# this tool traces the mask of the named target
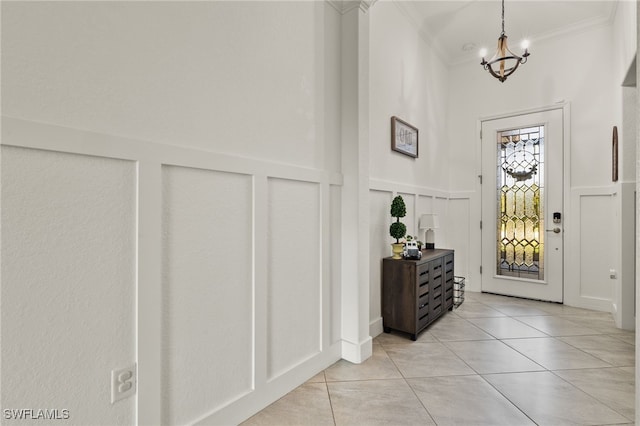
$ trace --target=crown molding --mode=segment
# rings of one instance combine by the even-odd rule
[[[332,6],[336,10],[342,15],[343,15],[357,8],[359,8],[362,12],[367,13],[370,8],[378,1],[376,0],[325,0],[325,2]]]
[[[466,55],[458,55],[452,56],[448,54],[441,41],[430,33],[420,21],[420,14],[411,1],[392,1],[401,12],[409,24],[412,25],[419,35],[433,50],[436,55],[445,65],[452,66],[458,65],[474,61],[479,61],[478,56],[476,52]],[[530,37],[532,43],[539,42],[554,38],[566,36],[590,30],[599,27],[613,24],[618,6],[619,0],[615,0],[612,7],[608,13],[595,18],[588,19],[568,25],[561,29],[540,34]]]
[[[535,51],[535,45],[538,43],[550,41],[556,39],[576,35],[588,31],[608,26],[613,25],[613,17],[609,15],[604,15],[602,16],[577,22],[558,30],[546,32],[530,38],[530,50],[534,55]],[[471,54],[464,56],[460,56],[449,61],[449,66],[455,66],[475,61],[479,62],[477,54]]]

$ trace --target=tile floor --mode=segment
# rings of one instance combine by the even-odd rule
[[[403,334],[382,334],[374,339],[372,357],[360,365],[341,360],[246,421],[243,425],[560,425],[568,424],[591,425],[633,424],[635,412],[635,333],[616,329],[610,314],[574,308],[562,305],[477,293],[467,293],[466,301],[456,310],[449,312],[421,333],[415,343]]]

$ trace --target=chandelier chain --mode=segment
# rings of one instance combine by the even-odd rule
[[[505,33],[505,31],[504,26],[505,28],[504,21],[504,0],[502,0],[502,31],[501,35],[504,35]]]

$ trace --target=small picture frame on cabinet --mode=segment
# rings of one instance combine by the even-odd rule
[[[410,124],[393,115],[391,118],[391,146],[392,150],[399,152],[403,154],[414,158],[418,158],[418,129]]]

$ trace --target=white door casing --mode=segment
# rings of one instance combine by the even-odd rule
[[[482,120],[481,146],[482,200],[482,280],[481,291],[558,302],[563,302],[564,281],[564,225],[567,215],[564,206],[564,143],[563,108],[559,107],[532,112]],[[532,279],[526,274],[522,274],[498,267],[498,256],[504,257],[504,244],[500,252],[497,245],[498,233],[504,239],[504,227],[499,231],[498,208],[498,134],[509,130],[530,128],[541,125],[544,133],[540,151],[539,165],[536,161],[536,169],[531,173],[532,166],[524,167],[521,162],[515,161],[516,166],[507,169],[514,187],[539,179],[541,189],[539,193],[540,216],[541,220],[537,228],[528,223],[528,235],[533,235],[535,227],[536,240],[540,242],[540,267],[542,271],[540,279]],[[558,212],[561,216],[560,223],[554,223],[553,214]],[[525,277],[510,276],[520,275]]]

